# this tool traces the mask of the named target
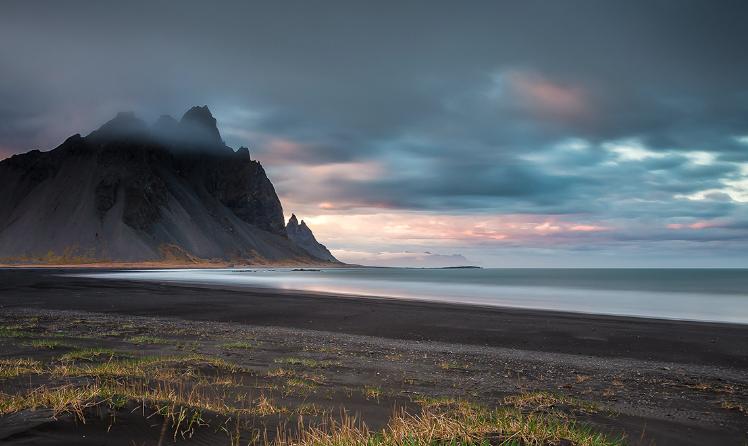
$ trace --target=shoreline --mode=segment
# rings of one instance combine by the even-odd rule
[[[92,279],[158,283],[257,293],[286,294],[325,297],[368,299],[375,301],[413,301],[433,305],[446,304],[478,308],[548,312],[607,317],[737,325],[748,325],[748,311],[743,288],[727,287],[703,287],[687,281],[673,289],[622,287],[620,280],[610,286],[581,283],[576,286],[546,284],[542,286],[517,282],[491,284],[492,289],[480,287],[480,280],[473,289],[465,280],[436,289],[430,282],[426,287],[408,289],[399,287],[419,282],[411,280],[387,282],[388,271],[374,271],[387,268],[371,268],[358,265],[339,265],[331,269],[321,265],[302,267],[287,265],[273,266],[242,266],[206,268],[92,268],[43,268]],[[542,268],[539,273],[558,276],[563,269]],[[412,268],[393,268],[392,274],[399,278],[398,270],[408,270]],[[510,274],[511,269],[499,268],[497,274]],[[296,272],[311,271],[308,280]],[[535,269],[515,268],[525,275]],[[619,269],[604,268],[603,276]],[[424,268],[433,273],[446,268]],[[255,275],[232,275],[241,272],[259,273]],[[660,269],[643,269],[651,274]],[[568,269],[570,275],[575,275],[576,269]],[[716,269],[726,274],[725,268]],[[589,269],[584,267],[583,271],[589,274]],[[645,303],[642,296],[648,294]],[[356,270],[365,271],[359,275]]]
[[[325,420],[314,414],[339,414],[343,407],[377,429],[386,424],[396,406],[417,412],[433,401],[468,401],[488,407],[510,407],[530,415],[539,413],[574,420],[615,438],[625,434],[627,444],[666,445],[736,444],[748,434],[748,326],[591,315],[294,292],[224,288],[59,276],[60,269],[38,270],[0,269],[0,324],[8,329],[0,333],[0,359],[25,358],[39,371],[13,379],[0,379],[0,393],[27,392],[30,381],[38,385],[81,385],[81,377],[59,378],[81,366],[90,373],[100,361],[113,361],[122,367],[143,364],[123,381],[139,383],[137,376],[163,376],[162,365],[175,380],[175,392],[196,380],[221,390],[228,400],[248,395],[247,405],[269,398],[280,412],[261,418],[261,425],[273,433],[283,418],[304,413],[308,420]],[[103,416],[98,408],[95,416],[83,425],[70,412],[50,421],[43,412],[21,412],[0,418],[0,440],[11,444],[131,444],[156,444],[160,432],[135,410]],[[224,444],[225,436],[212,428],[196,431],[195,444]],[[62,357],[83,357],[97,351],[112,352],[111,358],[90,358],[68,363]],[[160,358],[182,358],[179,363],[149,363]],[[107,383],[92,375],[85,382]]]
[[[561,353],[572,353],[641,359],[661,358],[669,362],[708,363],[748,368],[748,325],[604,315],[386,298],[223,286],[93,279],[61,275],[65,270],[9,270],[0,271],[0,307],[16,308],[28,305],[28,301],[38,308],[106,312],[135,315],[148,315],[220,322],[235,322],[249,325],[291,327],[370,336],[385,336],[395,339],[444,341]]]
[[[533,314],[538,313],[546,314],[550,317],[576,316],[598,318],[610,318],[619,320],[664,322],[715,325],[719,325],[748,328],[748,323],[713,320],[704,320],[670,317],[619,314],[598,312],[570,311],[499,304],[494,305],[476,302],[468,302],[448,301],[426,297],[412,298],[370,294],[338,293],[326,291],[298,290],[256,286],[245,286],[186,280],[182,281],[170,280],[149,280],[89,277],[82,275],[72,274],[69,276],[97,280],[116,281],[134,283],[157,283],[177,287],[192,287],[213,290],[223,290],[241,293],[280,295],[294,297],[327,299],[350,300],[357,302],[368,301],[375,302],[397,302],[421,304],[431,306],[442,306],[460,309],[468,308]],[[589,290],[579,289],[579,291],[594,293],[594,289]]]

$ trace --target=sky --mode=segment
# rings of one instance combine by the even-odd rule
[[[426,1],[147,2],[5,1],[0,4],[0,159],[33,149],[50,150],[74,133],[88,133],[124,109],[151,121],[165,113],[178,117],[192,105],[209,105],[229,146],[249,146],[252,157],[262,162],[281,198],[286,216],[296,213],[341,260],[376,265],[440,266],[466,264],[501,267],[748,267],[748,3],[741,1]]]

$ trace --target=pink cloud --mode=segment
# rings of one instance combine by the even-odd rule
[[[289,163],[293,163],[302,159],[306,145],[286,138],[278,137],[267,135],[257,135],[262,143],[258,144],[262,147],[261,156],[263,163],[283,165]]]
[[[607,231],[609,228],[603,226],[595,225],[587,225],[581,224],[583,225],[576,225],[569,227],[569,231],[580,232],[594,232]]]
[[[460,254],[440,254],[428,252],[414,252],[404,251],[392,252],[388,251],[380,252],[373,252],[354,250],[339,249],[332,251],[337,258],[349,263],[373,266],[389,266],[412,267],[437,267],[466,265],[474,263]]]
[[[713,222],[703,221],[699,221],[689,225],[689,228],[694,229],[703,229],[712,227],[717,226],[717,224]]]
[[[559,118],[569,118],[578,117],[589,112],[589,102],[586,94],[581,87],[566,85],[549,80],[533,73],[521,72],[513,72],[507,76],[508,84],[511,90],[522,105],[541,115]]]
[[[338,247],[358,245],[375,246],[401,243],[426,246],[456,246],[464,244],[528,242],[536,241],[543,244],[568,243],[570,239],[564,234],[576,234],[576,239],[591,234],[613,229],[601,225],[559,220],[542,216],[518,214],[480,217],[464,215],[436,215],[411,212],[379,212],[368,214],[332,213],[315,214],[306,213],[305,218],[320,238]]]
[[[711,228],[720,226],[720,223],[707,221],[701,220],[703,221],[698,221],[690,224],[672,223],[666,225],[666,228],[673,230],[688,229],[693,229],[695,230]]]
[[[556,232],[560,231],[562,229],[561,227],[550,222],[547,221],[534,227],[534,230],[542,234]]]

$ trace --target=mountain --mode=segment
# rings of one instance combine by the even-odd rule
[[[299,246],[312,256],[318,259],[333,262],[339,262],[325,246],[318,242],[311,231],[303,220],[299,223],[295,215],[293,213],[286,226],[286,231],[289,239],[293,241]]]
[[[223,143],[214,118],[206,106],[190,108],[179,121],[164,115],[150,127],[132,113],[122,113],[87,136],[73,135],[52,151],[44,152],[36,150],[0,161],[0,260],[10,262],[125,261],[130,262],[168,260],[217,260],[251,262],[319,263],[319,259],[287,237],[281,203],[261,164],[251,159],[247,147],[235,151]]]

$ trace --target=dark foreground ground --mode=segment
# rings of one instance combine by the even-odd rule
[[[153,444],[177,442],[188,444],[247,444],[254,430],[273,440],[278,429],[291,431],[300,418],[316,421],[346,413],[356,415],[374,430],[384,427],[397,407],[416,413],[441,404],[473,403],[490,408],[511,408],[526,416],[544,416],[591,427],[614,438],[625,434],[625,444],[748,444],[748,326],[679,322],[368,299],[140,283],[61,277],[59,270],[0,270],[0,414],[0,444]],[[128,396],[115,404],[88,406],[54,412],[40,408],[61,403],[60,391],[51,396],[38,389],[72,388]],[[228,424],[225,414],[241,407],[242,423]],[[199,417],[177,413],[181,406],[204,408]],[[145,400],[171,402],[170,407],[145,404]],[[233,430],[240,431],[241,442],[230,442]]]

